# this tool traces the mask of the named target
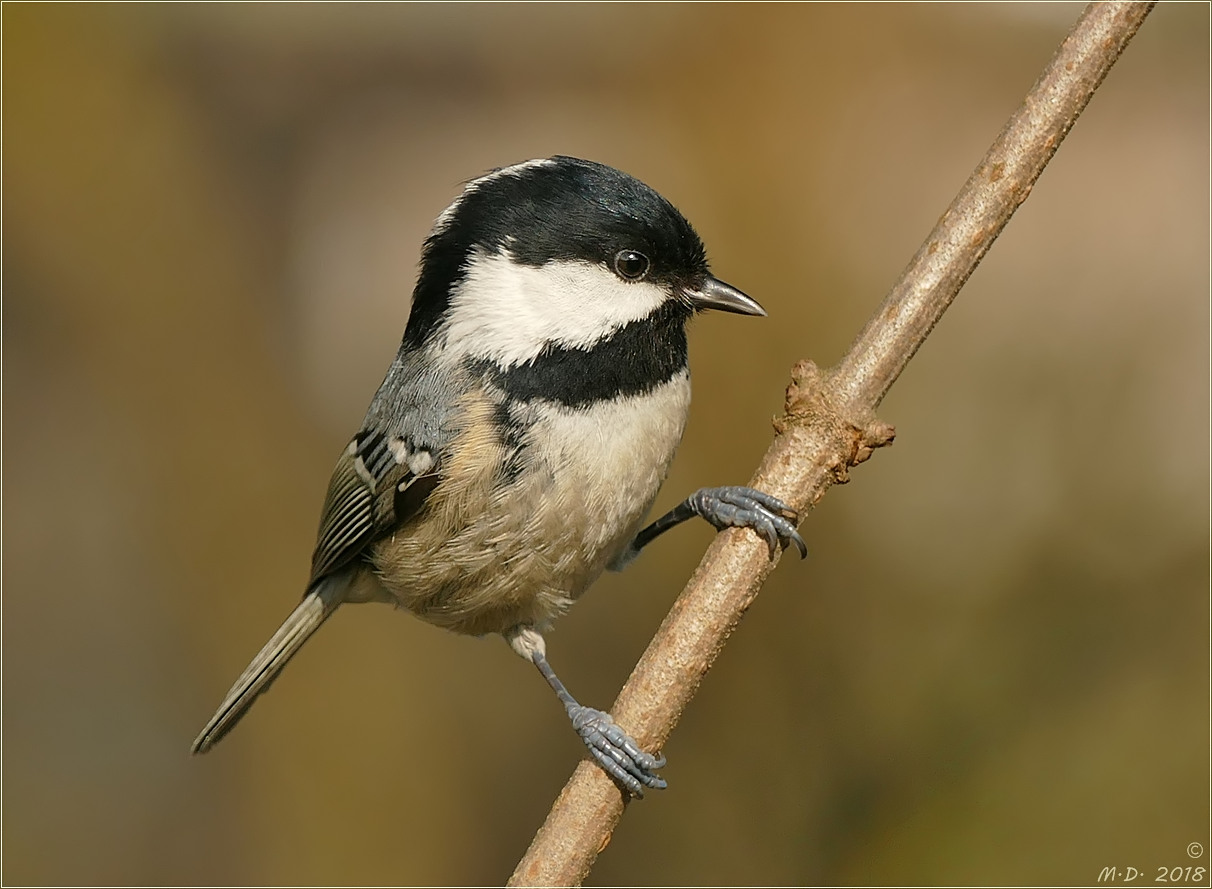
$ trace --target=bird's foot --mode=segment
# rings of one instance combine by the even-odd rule
[[[741,486],[722,486],[701,489],[687,498],[686,504],[698,515],[720,530],[730,527],[751,528],[769,545],[771,559],[775,555],[777,546],[784,548],[794,543],[802,558],[807,557],[807,546],[795,526],[799,515],[779,499],[752,488]]]
[[[655,770],[663,767],[667,761],[663,755],[655,756],[642,750],[634,740],[616,724],[608,713],[581,705],[567,706],[568,714],[575,729],[594,759],[608,775],[636,797],[644,797],[644,788],[665,789],[668,782],[655,774]]]

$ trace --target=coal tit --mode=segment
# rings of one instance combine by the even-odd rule
[[[504,167],[472,181],[438,217],[426,241],[402,344],[361,425],[336,465],[324,504],[308,587],[302,602],[244,671],[193,745],[193,753],[206,752],[233,727],[307,639],[342,603],[387,602],[452,631],[477,635],[498,633],[548,680],[594,759],[632,795],[667,785],[656,773],[665,758],[644,751],[603,712],[579,704],[557,678],[546,658],[543,633],[606,568],[621,568],[658,534],[697,514],[718,527],[750,527],[771,546],[803,545],[792,509],[769,495],[744,487],[703,488],[657,521],[640,530],[682,436],[690,398],[685,325],[696,311],[710,309],[764,316],[757,301],[710,275],[702,242],[686,219],[654,190],[616,169],[562,155]]]

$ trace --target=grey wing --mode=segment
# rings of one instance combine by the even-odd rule
[[[343,453],[333,472],[325,502],[312,563],[311,584],[357,558],[370,543],[393,530],[417,513],[441,478],[439,460],[431,451],[411,446],[404,438],[371,427],[358,433]]]

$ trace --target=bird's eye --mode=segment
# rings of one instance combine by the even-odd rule
[[[626,249],[617,253],[614,259],[615,270],[621,277],[631,280],[642,278],[649,271],[649,259],[644,255],[634,250]]]

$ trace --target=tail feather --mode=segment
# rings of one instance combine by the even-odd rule
[[[304,643],[341,604],[340,584],[323,582],[308,594],[256,656],[231,688],[220,706],[193,743],[190,751],[194,754],[205,753],[231,730],[257,699],[270,685]]]

